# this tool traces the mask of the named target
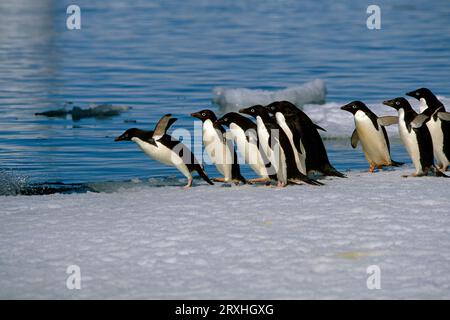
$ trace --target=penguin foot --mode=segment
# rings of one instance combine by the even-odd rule
[[[277,187],[282,187],[280,188],[286,187],[287,184],[281,181],[278,181],[277,183]]]
[[[225,182],[225,178],[213,178],[212,180],[215,182],[220,182],[224,183]]]
[[[373,173],[374,173],[376,166],[371,164],[368,170],[368,172]]]
[[[270,184],[270,179],[268,178],[253,178],[255,179],[250,179],[246,181],[251,184],[254,183],[265,183],[269,182]]]
[[[193,179],[191,176],[189,179],[188,177],[188,183],[182,188],[187,189],[192,187]]]

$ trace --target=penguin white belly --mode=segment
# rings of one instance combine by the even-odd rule
[[[422,166],[420,160],[420,152],[417,138],[416,134],[413,129],[409,133],[407,128],[402,114],[404,110],[400,110],[399,113],[400,117],[399,118],[399,134],[402,141],[416,169],[416,173],[422,173],[423,171]]]
[[[230,131],[233,136],[236,143],[237,148],[247,164],[252,168],[255,173],[264,178],[268,178],[268,173],[263,159],[257,145],[256,141],[257,137],[252,138],[250,135],[250,142],[249,142],[243,129],[231,122],[230,127]]]
[[[305,160],[306,162],[305,150],[302,142],[300,140],[300,146],[301,150],[300,150],[302,153],[297,152],[296,149],[293,139],[293,135],[291,131],[286,123],[285,119],[282,113],[278,112],[277,111],[276,116],[277,122],[280,126],[287,136],[289,140],[294,153],[295,161],[297,165],[298,169],[301,173],[306,174],[306,165]]]
[[[427,122],[427,126],[431,134],[434,154],[438,164],[446,166],[450,165],[449,164],[449,160],[446,156],[443,149],[444,147],[444,138],[443,131],[441,126],[442,124],[440,119],[438,117],[436,121],[432,118]]]
[[[374,126],[371,120],[365,113],[361,111],[357,111],[355,115],[355,125],[362,148],[366,158],[368,162],[372,165],[390,165],[391,163],[389,151],[386,142],[384,135],[380,126],[378,131]]]
[[[270,135],[262,120],[258,115],[256,119],[257,126],[258,140],[263,151],[271,163],[270,171],[276,173],[278,176],[279,162],[279,153],[281,152],[272,152],[272,150],[269,145]],[[272,144],[275,141],[271,141]],[[280,149],[282,148],[277,148]]]
[[[212,121],[208,119],[203,124],[203,141],[206,150],[211,160],[215,165],[217,169],[224,177],[225,181],[230,182],[232,179],[232,166],[234,159],[232,149],[231,151],[229,147],[224,141],[221,132],[216,130],[213,125]]]
[[[131,139],[140,147],[143,152],[153,159],[167,165],[176,167],[185,177],[190,178],[191,174],[188,168],[181,157],[176,153],[171,150],[161,143],[156,141],[157,146],[155,146],[142,140],[135,137]]]

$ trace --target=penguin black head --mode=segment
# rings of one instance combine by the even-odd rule
[[[410,96],[418,100],[419,100],[422,98],[424,98],[426,100],[431,97],[434,97],[434,94],[427,88],[419,88],[419,89],[406,93],[406,95]]]
[[[241,118],[242,118],[242,116],[235,112],[231,112],[226,114],[217,120],[216,121],[214,124],[215,126],[222,125],[228,126],[232,123]]]
[[[265,106],[266,109],[269,113],[274,114],[278,112],[280,112],[283,114],[293,114],[297,112],[299,110],[295,105],[288,101],[277,101]]]
[[[397,97],[397,98],[389,100],[383,101],[383,104],[391,107],[397,110],[397,111],[401,109],[408,110],[412,109],[411,105],[409,103],[405,98],[401,97]]]
[[[207,120],[212,120],[210,121],[214,122],[218,119],[217,118],[214,112],[208,109],[205,109],[198,112],[192,113],[191,116],[199,119],[203,122]]]
[[[354,114],[358,111],[362,111],[366,113],[372,112],[368,109],[368,108],[363,102],[359,101],[353,101],[341,107],[341,109],[349,112],[353,114]]]
[[[255,105],[250,107],[241,109],[238,111],[241,113],[249,115],[256,118],[258,116],[260,116],[262,118],[268,118],[270,117],[268,112],[264,106],[260,105]]]
[[[136,128],[132,128],[127,130],[124,133],[118,137],[116,137],[114,141],[131,141],[131,139],[135,137],[139,137],[143,135],[144,133],[145,132],[141,130]]]

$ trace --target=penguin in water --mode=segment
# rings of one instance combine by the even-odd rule
[[[446,171],[450,164],[450,113],[446,112],[445,107],[429,89],[425,88],[421,88],[407,93],[405,94],[412,97],[420,101],[420,112],[430,118],[427,123],[426,123],[432,137],[434,155],[437,163],[437,167],[442,171]]]
[[[226,130],[220,125],[213,126],[217,118],[213,111],[206,109],[192,114],[190,115],[202,121],[202,137],[205,148],[210,158],[215,165],[217,169],[223,176],[223,178],[217,178],[212,180],[219,182],[224,182],[228,183],[235,182],[236,184],[243,183],[247,183],[246,179],[241,174],[236,152],[231,140],[226,138]]]
[[[226,126],[230,128],[230,132],[240,153],[246,162],[260,178],[252,179],[248,181],[254,183],[259,182],[267,182],[271,180],[276,180],[276,173],[270,171],[271,164],[264,152],[260,149],[257,134],[257,127],[255,123],[248,118],[235,112],[231,112],[226,114],[216,121],[214,125]]]
[[[275,116],[277,122],[282,128],[288,136],[295,152],[296,150],[300,161],[304,161],[306,167],[305,174],[314,171],[320,172],[324,175],[345,178],[346,176],[335,169],[331,164],[328,158],[327,152],[324,145],[318,130],[327,131],[315,124],[304,112],[288,101],[274,102],[266,106],[266,109]],[[301,165],[297,161],[297,166],[301,168]]]
[[[133,141],[150,157],[158,161],[167,165],[175,167],[189,180],[185,188],[191,187],[193,180],[191,173],[195,170],[208,184],[213,185],[213,183],[208,177],[199,163],[188,147],[176,139],[166,133],[169,128],[177,119],[171,118],[171,114],[167,114],[159,120],[154,131],[146,131],[135,128],[126,130],[123,134],[115,139],[115,141]]]
[[[375,168],[381,169],[384,166],[398,166],[403,165],[403,163],[392,160],[390,153],[390,142],[385,127],[386,126],[398,123],[398,117],[392,116],[379,117],[374,113],[361,101],[353,101],[341,107],[341,109],[349,112],[354,115],[355,128],[351,137],[351,144],[354,149],[360,140],[362,148],[369,165],[369,172],[374,172]]]
[[[431,134],[425,124],[427,118],[417,114],[406,99],[402,97],[399,97],[394,99],[385,101],[382,103],[393,108],[398,111],[399,119],[398,124],[400,137],[404,144],[409,154],[416,169],[416,172],[412,176],[417,177],[422,176],[426,176],[430,171],[434,172],[436,176],[447,177],[434,166],[433,149]]]
[[[256,105],[248,108],[239,110],[240,113],[246,114],[255,117],[256,120],[258,139],[263,150],[275,169],[277,174],[278,186],[281,187],[287,186],[288,182],[298,183],[302,181],[309,184],[316,185],[323,185],[323,184],[313,179],[309,178],[298,170],[295,160],[294,152],[291,146],[289,139],[283,130],[269,114],[266,108],[260,105]]]

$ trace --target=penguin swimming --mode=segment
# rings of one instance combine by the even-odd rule
[[[161,118],[155,127],[155,131],[146,131],[135,128],[126,130],[123,134],[115,139],[115,141],[133,141],[150,157],[158,161],[167,165],[175,167],[189,180],[185,188],[191,187],[193,180],[191,172],[196,171],[208,184],[213,185],[213,183],[208,177],[199,163],[188,147],[176,139],[166,133],[169,128],[177,119],[171,117],[170,113]]]
[[[241,115],[235,112],[231,112],[226,114],[216,121],[214,124],[228,126],[236,144],[237,148],[242,156],[243,156],[245,161],[260,178],[258,179],[250,179],[249,182],[264,182],[272,180],[276,180],[276,173],[270,171],[271,164],[264,152],[259,147],[256,124],[248,118]]]
[[[234,182],[238,184],[240,182],[246,183],[246,179],[241,174],[236,152],[232,143],[233,142],[226,138],[226,130],[220,125],[214,126],[214,122],[218,119],[212,110],[203,110],[190,115],[201,120],[202,122],[202,137],[205,148],[210,158],[215,165],[218,171],[222,174],[224,178],[212,179],[216,181],[229,183]]]
[[[382,103],[397,110],[399,115],[399,119],[398,124],[400,137],[404,144],[409,154],[416,169],[416,172],[411,175],[415,177],[427,175],[430,170],[438,176],[447,177],[434,166],[433,149],[431,135],[427,127],[424,123],[426,121],[426,117],[422,117],[416,113],[406,99],[402,97],[399,97],[394,99],[385,101]]]
[[[402,163],[393,161],[390,154],[390,142],[385,127],[386,126],[398,123],[398,117],[391,116],[379,117],[374,113],[361,101],[353,101],[341,107],[341,109],[352,113],[354,117],[355,127],[351,137],[351,144],[353,148],[356,148],[359,140],[361,143],[362,148],[369,165],[369,172],[374,172],[375,168],[381,169],[384,166],[399,166],[404,164]]]
[[[406,93],[406,95],[413,97],[420,101],[420,112],[431,119],[426,123],[432,137],[434,155],[437,163],[437,167],[442,171],[446,171],[450,164],[450,113],[447,113],[444,106],[430,90],[426,88],[422,88]]]
[[[277,122],[283,129],[290,138],[291,144],[294,144],[300,159],[304,158],[306,169],[304,173],[306,174],[312,171],[316,171],[328,176],[335,176],[345,178],[346,176],[335,169],[331,164],[328,158],[327,152],[324,145],[318,130],[327,131],[315,124],[304,112],[288,101],[279,101],[267,105],[266,108],[270,113],[275,115]]]
[[[266,108],[260,105],[256,105],[248,108],[239,110],[239,112],[252,116],[256,118],[258,140],[264,152],[269,159],[276,171],[278,183],[278,187],[285,187],[290,181],[295,183],[302,181],[314,185],[323,185],[319,182],[309,178],[298,170],[295,160],[294,152],[291,146],[289,139],[280,126],[270,116]]]

